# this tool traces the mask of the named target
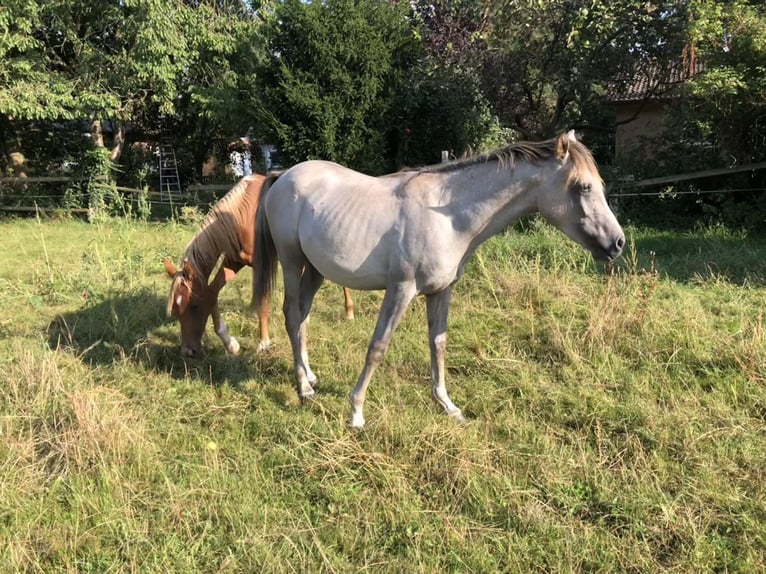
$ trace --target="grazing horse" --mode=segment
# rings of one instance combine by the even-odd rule
[[[297,164],[265,187],[257,214],[253,289],[256,303],[269,296],[276,279],[277,260],[283,265],[285,322],[293,349],[295,374],[300,398],[313,396],[317,378],[310,369],[306,343],[308,318],[314,296],[325,277],[358,290],[386,289],[362,371],[351,394],[351,427],[364,426],[363,406],[369,381],[383,358],[393,333],[412,299],[422,293],[426,298],[433,398],[451,418],[463,423],[463,415],[448,396],[445,384],[445,360],[447,320],[452,288],[463,273],[466,263],[480,245],[522,216],[537,212],[599,260],[611,261],[621,253],[625,242],[623,231],[606,202],[603,181],[589,150],[575,139],[573,130],[549,141],[513,144],[495,152],[379,178],[367,176],[327,161],[309,161]]]
[[[168,316],[175,314],[179,317],[181,328],[182,352],[188,356],[194,356],[200,351],[202,338],[208,318],[212,314],[215,331],[229,352],[234,355],[238,353],[240,346],[237,340],[229,335],[218,306],[219,291],[226,285],[244,265],[252,266],[255,214],[266,177],[261,175],[251,175],[244,178],[213,206],[202,227],[187,245],[181,270],[165,258],[163,264],[172,281],[167,308]],[[269,299],[264,297],[259,306],[260,351],[267,349],[270,344],[268,331]],[[346,318],[353,318],[353,303],[348,289],[344,288],[346,311]]]

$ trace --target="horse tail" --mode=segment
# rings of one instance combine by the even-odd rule
[[[276,248],[265,212],[264,205],[267,193],[273,184],[278,178],[279,174],[267,176],[263,184],[255,216],[254,245],[254,253],[252,265],[253,273],[253,295],[252,304],[255,309],[260,309],[263,301],[268,301],[275,283],[278,265],[278,260]]]

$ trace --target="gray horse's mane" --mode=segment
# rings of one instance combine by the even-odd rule
[[[201,228],[186,246],[184,257],[202,274],[206,274],[212,270],[217,261],[219,256],[223,253],[227,262],[232,262],[238,260],[241,248],[237,231],[242,225],[252,225],[253,223],[247,220],[248,213],[254,213],[253,203],[257,198],[257,194],[250,194],[246,193],[248,185],[259,176],[254,175],[244,177],[211,208],[205,219]]]
[[[517,142],[496,150],[459,159],[451,162],[424,167],[416,170],[420,173],[447,173],[464,169],[469,167],[494,161],[510,165],[512,170],[518,160],[532,162],[549,159],[555,155],[557,138],[536,142]],[[600,179],[598,169],[590,151],[585,145],[578,141],[569,141],[569,153],[577,172],[587,172]]]

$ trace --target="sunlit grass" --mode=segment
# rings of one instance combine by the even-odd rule
[[[758,572],[766,569],[766,337],[763,326],[766,240],[717,227],[685,235],[628,228],[629,248],[612,270],[605,270],[557,232],[537,222],[488,242],[472,261],[453,298],[447,361],[449,393],[470,420],[461,428],[442,415],[430,399],[424,301],[414,301],[369,389],[364,432],[347,430],[348,396],[361,367],[382,294],[354,292],[358,319],[345,322],[341,288],[327,284],[317,296],[310,329],[311,361],[320,379],[319,398],[301,406],[293,386],[290,352],[276,300],[273,318],[274,349],[256,356],[257,322],[249,309],[250,277],[244,272],[222,292],[223,316],[244,347],[239,357],[229,357],[209,328],[204,358],[185,361],[178,349],[178,326],[164,316],[167,282],[160,258],[178,258],[194,228],[177,224],[45,222],[20,220],[0,222],[3,263],[0,267],[0,565],[1,572],[715,572]]]

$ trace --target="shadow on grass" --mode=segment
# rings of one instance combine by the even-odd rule
[[[642,232],[635,239],[638,268],[649,270],[653,266],[662,275],[679,282],[690,282],[722,280],[732,284],[761,286],[766,285],[766,237],[726,235],[720,236],[714,234],[702,235],[696,233],[687,235],[670,232]],[[620,261],[621,266],[625,267],[629,264],[630,252],[626,251]]]
[[[287,367],[270,360],[255,359],[255,350],[243,349],[238,358],[228,355],[213,334],[200,358],[190,359],[183,356],[179,348],[180,328],[177,321],[165,317],[166,300],[146,288],[135,293],[109,298],[76,311],[68,312],[56,317],[47,327],[48,347],[70,353],[91,366],[109,366],[127,359],[148,370],[168,374],[177,379],[190,379],[214,385],[228,384],[237,387],[250,380],[267,381],[272,378],[284,377]]]

